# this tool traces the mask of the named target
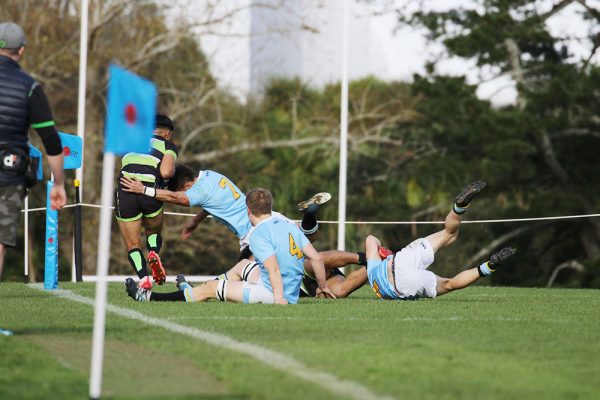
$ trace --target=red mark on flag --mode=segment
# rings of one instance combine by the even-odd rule
[[[71,151],[69,147],[65,146],[63,149],[63,155],[65,156],[69,156],[71,153]]]
[[[135,124],[137,120],[137,112],[136,108],[134,104],[130,103],[126,105],[125,112],[125,118],[128,124]]]
[[[49,239],[48,237],[48,243],[52,244],[54,240],[53,239],[51,236]]]

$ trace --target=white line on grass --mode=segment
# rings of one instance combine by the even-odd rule
[[[344,398],[376,400],[382,399],[389,400],[394,399],[391,397],[377,395],[364,386],[354,381],[340,379],[333,375],[315,370],[309,367],[287,355],[257,345],[241,342],[227,336],[178,324],[162,319],[151,317],[130,309],[107,304],[107,311],[117,315],[135,320],[200,340],[212,345],[239,352],[247,355],[271,367],[313,383]],[[69,290],[58,289],[44,292],[63,298],[92,306],[96,303],[94,299],[76,294]],[[31,288],[44,291],[42,284],[30,284]]]

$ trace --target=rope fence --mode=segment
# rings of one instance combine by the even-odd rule
[[[586,218],[593,218],[600,217],[600,213],[596,214],[585,214],[558,216],[538,217],[503,219],[471,220],[462,221],[461,224],[497,223],[518,222],[544,221],[551,220],[579,219]],[[431,225],[444,224],[444,221],[345,221],[346,224],[353,225],[426,225]],[[103,206],[94,204],[84,203],[78,203],[66,205],[62,208],[71,208],[80,205],[83,207],[98,208],[104,208]],[[182,216],[194,217],[197,214],[191,213],[164,212],[165,215]],[[47,207],[24,209],[20,212],[30,212],[45,211]],[[330,220],[319,220],[319,224],[338,224],[340,221]],[[109,208],[114,209],[114,207]]]

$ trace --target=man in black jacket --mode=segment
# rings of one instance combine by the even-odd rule
[[[28,127],[35,128],[42,141],[47,154],[50,167],[54,175],[54,185],[50,194],[52,209],[61,209],[66,203],[64,179],[62,147],[49,106],[48,101],[40,85],[29,75],[22,71],[18,63],[25,50],[25,35],[20,26],[11,22],[0,23],[0,277],[2,272],[5,251],[7,246],[12,247],[16,245],[18,229],[23,201],[26,191],[25,172],[30,162],[28,154]]]

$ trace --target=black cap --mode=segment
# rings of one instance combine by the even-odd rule
[[[170,131],[174,131],[175,127],[173,121],[166,115],[161,114],[157,114],[156,117],[156,127],[160,127],[169,129]]]

